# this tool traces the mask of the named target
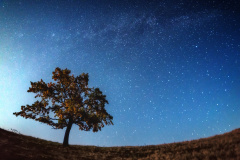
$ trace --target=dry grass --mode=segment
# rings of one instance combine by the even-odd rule
[[[166,144],[160,145],[128,147],[105,147],[87,146],[73,145],[64,148],[60,143],[53,142],[40,139],[15,133],[1,129],[0,130],[0,160],[9,160],[7,159],[16,160],[49,160],[92,160],[96,159],[119,160],[123,159],[130,160],[134,160],[138,159],[143,160],[201,160],[240,160],[240,129],[237,129],[231,132],[207,138],[196,140],[177,143]]]

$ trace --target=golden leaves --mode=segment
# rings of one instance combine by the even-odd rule
[[[78,125],[82,130],[93,130],[95,133],[103,127],[105,122],[106,125],[112,124],[112,116],[106,112],[105,108],[105,104],[109,104],[106,99],[106,95],[103,95],[99,88],[89,88],[88,85],[89,78],[88,73],[82,73],[80,76],[74,77],[74,75],[70,75],[71,71],[67,69],[67,68],[63,70],[57,67],[53,73],[52,71],[53,76],[52,77],[54,81],[57,81],[57,83],[53,83],[51,82],[46,84],[42,79],[37,82],[31,82],[28,92],[32,92],[36,94],[35,98],[40,97],[42,101],[36,101],[33,105],[21,106],[21,111],[13,113],[17,116],[21,115],[22,117],[34,119],[41,122],[46,123],[56,128],[62,128],[67,125],[67,121],[70,117],[73,118],[74,123]],[[52,112],[55,118],[51,118],[48,114]],[[51,104],[49,107],[49,100],[51,100]]]

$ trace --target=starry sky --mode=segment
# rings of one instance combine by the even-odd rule
[[[46,82],[52,82],[52,73],[56,67],[67,68],[76,76],[84,72],[90,74],[89,87],[99,87],[107,97],[109,103],[106,107],[107,111],[113,116],[114,125],[105,127],[101,131],[96,133],[80,131],[75,124],[70,133],[69,144],[105,146],[151,145],[184,141],[206,137],[227,132],[240,127],[240,13],[238,0],[215,1],[189,0],[86,0],[31,0],[0,0],[0,128],[15,129],[24,134],[62,143],[65,130],[54,130],[48,125],[20,117],[16,117],[11,113],[19,111],[22,105],[31,104],[35,101],[34,94],[26,92],[30,86],[30,81],[35,82],[42,79]]]

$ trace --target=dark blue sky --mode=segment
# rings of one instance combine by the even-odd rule
[[[38,0],[28,1],[14,1],[0,0],[0,113],[0,127],[8,129],[13,128],[25,134],[50,140],[62,142],[65,130],[53,130],[50,126],[20,117],[15,117],[12,113],[20,110],[21,105],[32,104],[35,100],[33,94],[27,93],[31,81],[38,81],[42,78],[45,82],[50,82],[53,70],[57,67],[70,69],[75,76],[84,72],[90,75],[90,87],[99,87],[107,97],[109,103],[106,107],[108,111],[114,118],[114,126],[105,127],[101,132],[95,133],[80,131],[74,126],[70,134],[70,144],[96,145],[104,146],[140,145],[160,144],[206,137],[230,131],[240,126],[240,15],[238,0],[226,1],[192,1],[182,0],[176,1],[170,0],[154,1],[132,0],[76,1],[42,1]]]

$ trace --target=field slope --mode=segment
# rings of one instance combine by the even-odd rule
[[[150,160],[148,159],[159,160],[200,160],[204,159],[211,160],[240,160],[240,128],[227,133],[197,140],[175,143],[158,145],[146,146],[118,147],[104,147],[88,146],[72,145],[66,148],[65,148],[59,143],[44,140],[11,132],[6,130],[0,129],[0,159],[3,160],[21,160],[42,160],[46,159],[57,160],[81,160],[108,159],[106,160],[115,159],[130,159],[128,160],[137,159],[143,159]]]

